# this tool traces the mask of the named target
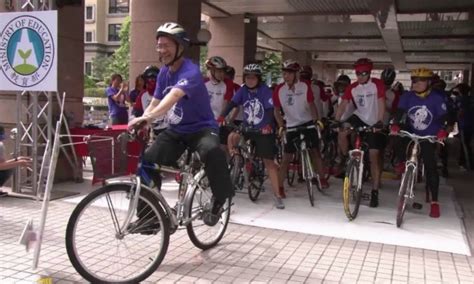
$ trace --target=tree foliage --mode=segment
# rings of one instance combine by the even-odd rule
[[[267,52],[264,59],[261,64],[262,66],[264,77],[267,81],[267,83],[278,83],[281,77],[281,68],[282,60],[281,53],[273,52]]]

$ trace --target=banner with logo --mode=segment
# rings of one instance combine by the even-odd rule
[[[5,91],[57,91],[57,56],[58,52],[57,47],[57,11],[35,11],[37,12],[4,13],[0,13],[0,90]]]

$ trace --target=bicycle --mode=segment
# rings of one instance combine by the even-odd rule
[[[192,153],[188,150],[181,157],[178,164],[179,168],[168,167],[145,163],[143,159],[144,148],[142,147],[136,176],[128,180],[107,180],[105,186],[87,195],[74,209],[67,224],[66,235],[66,249],[71,263],[81,276],[93,283],[139,283],[156,271],[166,254],[170,236],[180,228],[185,228],[192,243],[197,247],[203,250],[209,249],[217,245],[222,238],[229,222],[231,199],[227,199],[222,209],[218,223],[213,226],[206,225],[203,220],[204,214],[209,214],[212,206],[212,193],[202,164],[197,153]],[[181,177],[176,205],[172,208],[159,190],[154,190],[150,176],[145,172],[145,168],[176,174]],[[137,137],[136,132],[119,137],[139,141],[144,146],[145,141]]]
[[[376,130],[372,127],[363,126],[365,127],[349,127],[349,129],[355,132],[355,136],[354,149],[349,151],[349,159],[347,162],[346,170],[343,185],[343,204],[345,213],[350,222],[357,217],[362,196],[362,184],[368,177],[370,167],[363,167],[369,163],[368,155],[366,155],[368,145],[362,141],[362,133],[367,132],[371,132]]]
[[[321,140],[320,144],[321,154],[325,168],[324,170],[324,174],[323,178],[327,180],[334,174],[334,169],[336,165],[338,156],[337,132],[331,127],[326,127],[321,134]]]
[[[321,190],[320,178],[318,174],[315,174],[311,160],[310,153],[309,154],[310,149],[305,141],[305,137],[304,130],[314,129],[317,127],[314,125],[310,125],[308,126],[304,126],[291,128],[287,128],[286,132],[289,133],[293,132],[297,132],[300,134],[294,140],[289,143],[294,143],[297,153],[294,155],[299,157],[301,168],[302,176],[305,181],[308,192],[309,199],[311,206],[314,206],[314,195],[313,180],[315,177],[317,181],[316,184],[318,191],[322,191]]]
[[[405,165],[405,170],[402,176],[398,195],[396,224],[399,229],[403,221],[403,217],[406,209],[407,200],[414,200],[415,196],[414,191],[415,184],[418,179],[419,171],[419,166],[418,155],[420,151],[420,141],[427,141],[431,143],[439,143],[443,145],[445,144],[437,140],[435,136],[421,136],[402,130],[396,135],[402,137],[407,137],[411,139],[411,141],[407,147],[407,154],[411,145],[411,151],[410,158],[406,160]],[[421,209],[422,205],[418,203],[414,202],[412,204],[413,208],[417,209]]]
[[[248,183],[248,194],[251,201],[256,201],[263,190],[263,184],[265,177],[265,170],[263,160],[260,158],[255,156],[255,146],[250,139],[245,139],[243,133],[260,133],[260,131],[245,127],[241,125],[242,126],[235,127],[234,131],[240,134],[240,139],[238,144],[234,148],[234,153],[233,153],[229,163],[231,180],[236,191],[242,191],[246,179]]]

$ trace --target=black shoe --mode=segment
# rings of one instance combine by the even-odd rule
[[[139,219],[135,221],[130,223],[127,227],[127,231],[131,234],[153,235],[158,233],[160,229],[160,224],[157,218],[155,217],[151,218],[147,218],[146,217],[142,218],[139,218]]]
[[[441,172],[441,175],[445,178],[449,178],[449,173],[447,168],[443,168]]]
[[[210,211],[209,210],[205,210],[203,214],[203,221],[206,225],[211,226],[215,226],[218,222],[223,211],[223,205],[226,203],[214,199],[213,197],[212,199],[212,207]]]
[[[378,207],[379,202],[378,199],[378,190],[372,190],[371,193],[371,197],[369,206],[373,208]]]
[[[8,196],[8,193],[3,191],[0,191],[0,197]]]

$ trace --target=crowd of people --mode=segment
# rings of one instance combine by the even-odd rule
[[[208,73],[206,78],[201,75],[199,66],[182,55],[189,44],[189,40],[183,28],[177,23],[166,23],[158,28],[156,35],[156,46],[162,69],[150,65],[136,78],[135,89],[128,95],[128,86],[122,83],[120,75],[112,75],[112,82],[107,91],[112,122],[123,124],[128,122],[130,129],[145,124],[150,125],[155,135],[154,141],[145,153],[145,160],[165,165],[173,165],[186,147],[198,152],[205,166],[214,198],[212,212],[217,214],[226,198],[233,194],[227,163],[241,137],[229,125],[243,125],[252,131],[242,134],[255,144],[255,154],[263,160],[273,192],[276,208],[284,209],[285,189],[283,185],[291,155],[297,150],[290,142],[284,146],[281,164],[275,163],[278,139],[284,136],[286,141],[292,141],[297,132],[286,132],[291,128],[312,125],[316,125],[318,129],[338,129],[337,141],[339,157],[338,176],[343,173],[351,143],[351,132],[346,126],[369,126],[374,130],[365,136],[369,151],[371,184],[370,207],[378,207],[384,152],[389,147],[395,154],[397,163],[395,169],[399,175],[403,172],[407,141],[384,134],[384,130],[395,136],[402,128],[414,134],[435,136],[440,140],[444,140],[457,124],[464,151],[460,154],[459,165],[464,169],[472,169],[472,153],[470,145],[474,128],[474,102],[468,85],[464,83],[446,91],[446,83],[430,70],[425,68],[418,68],[411,71],[411,88],[405,92],[402,84],[395,81],[397,73],[393,68],[384,68],[380,78],[373,78],[372,73],[374,66],[369,58],[361,58],[354,63],[355,83],[346,75],[340,75],[334,83],[332,93],[326,92],[321,81],[313,80],[313,72],[310,66],[301,66],[295,60],[286,60],[281,67],[283,83],[270,87],[264,83],[262,67],[256,63],[246,64],[243,69],[243,85],[234,83],[235,70],[221,56],[212,56],[205,63]],[[427,195],[431,204],[430,216],[436,218],[441,215],[438,200],[439,177],[437,165],[438,155],[443,162],[442,174],[447,175],[447,147],[440,149],[432,143],[422,142],[421,147],[421,156],[425,164]],[[329,182],[322,177],[325,168],[319,147],[320,143],[317,131],[313,128],[304,130],[306,142],[311,150],[310,154],[323,189],[329,187]],[[126,116],[126,101],[133,106],[133,117],[129,122]],[[212,218],[206,221],[211,224],[217,220]]]

